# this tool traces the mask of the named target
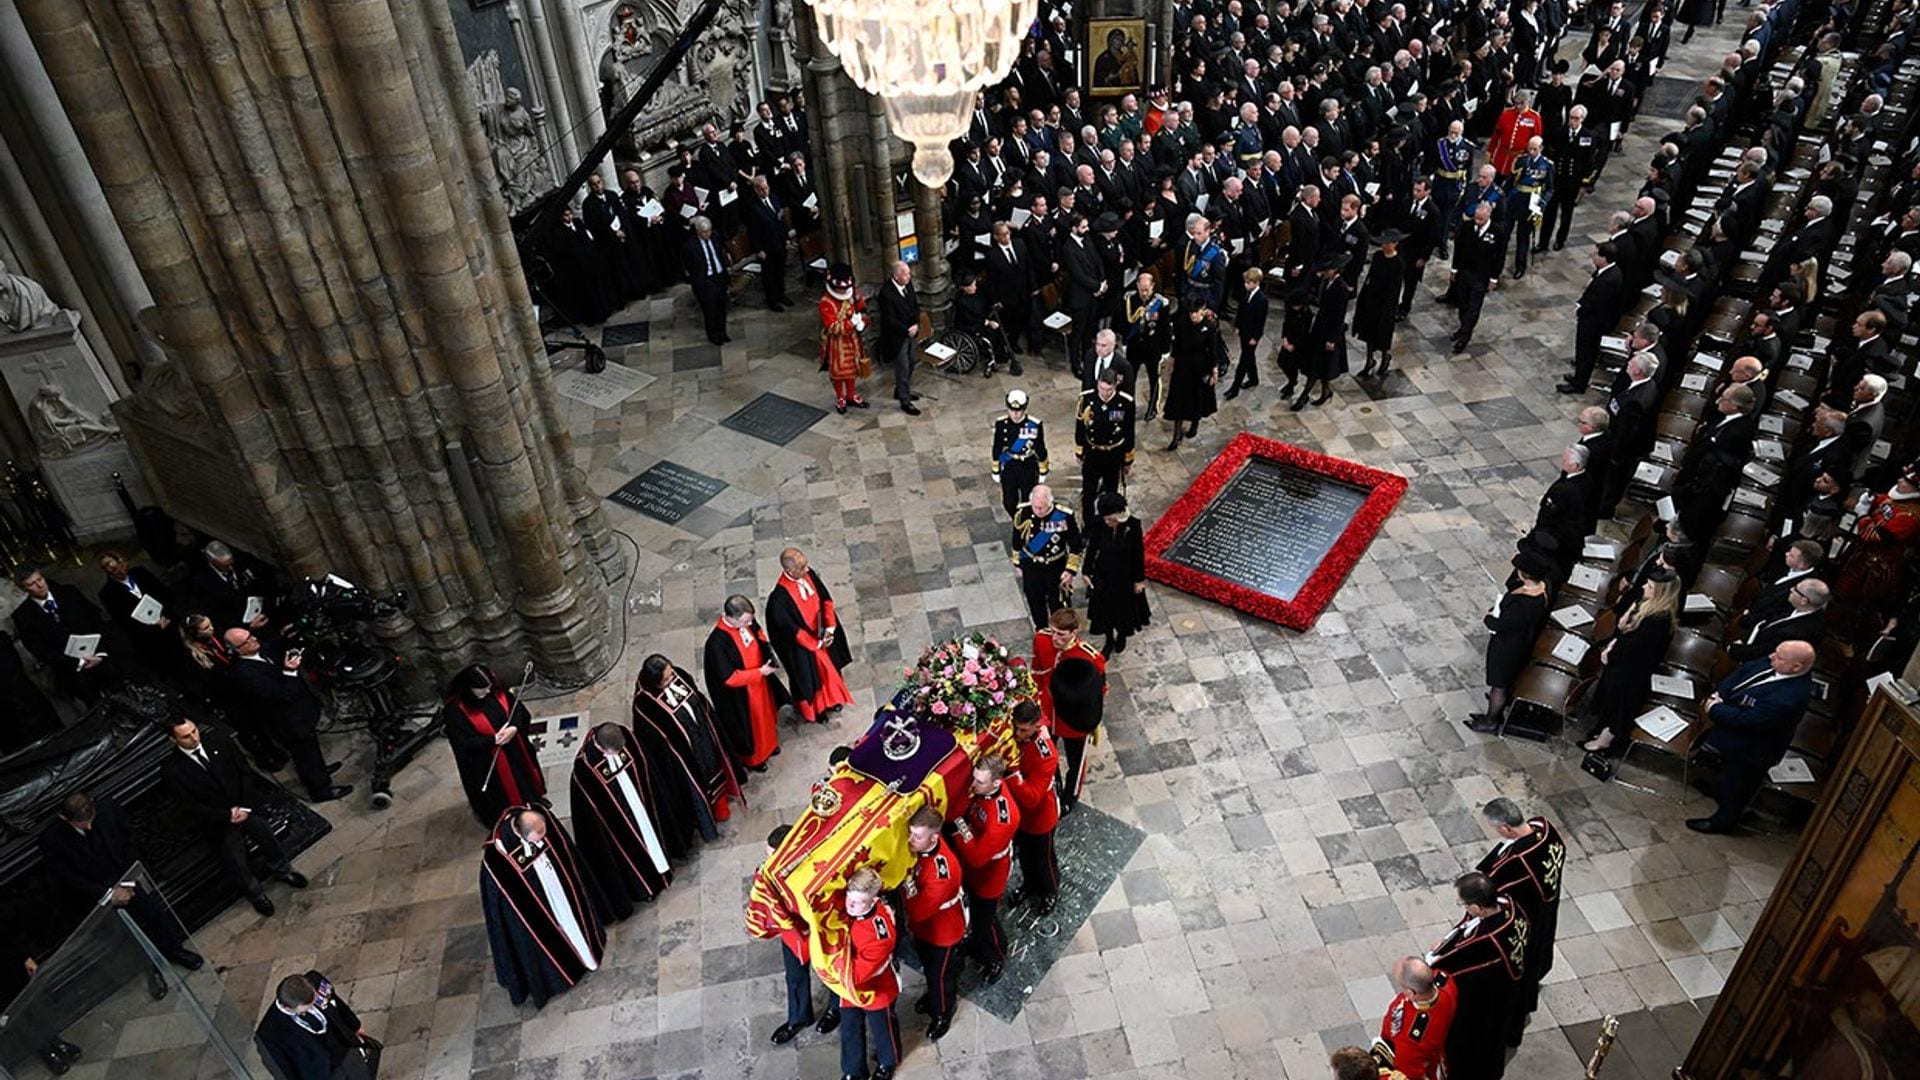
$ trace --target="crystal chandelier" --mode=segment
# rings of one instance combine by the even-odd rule
[[[1019,43],[1038,15],[1040,0],[810,0],[820,37],[856,85],[882,99],[895,134],[914,146],[913,171],[923,184],[937,189],[950,178],[954,163],[947,144],[965,135],[970,125],[974,92],[1003,79],[1019,55]]]

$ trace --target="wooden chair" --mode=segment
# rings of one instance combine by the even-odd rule
[[[1593,648],[1593,642],[1583,636],[1567,631],[1555,624],[1549,624],[1538,637],[1531,658],[1533,665],[1551,668],[1582,678],[1593,676],[1598,666],[1598,650]],[[1569,647],[1580,650],[1581,659],[1570,662],[1555,654],[1557,650],[1565,650],[1567,642],[1577,643]]]
[[[1723,614],[1731,614],[1734,610],[1734,598],[1748,576],[1738,568],[1719,566],[1707,566],[1698,573],[1692,587],[1692,592],[1707,596]]]
[[[1530,665],[1521,675],[1512,692],[1513,701],[1508,712],[1508,722],[1512,721],[1513,713],[1524,706],[1548,714],[1557,724],[1567,717],[1587,688],[1587,682],[1568,672],[1539,665]]]
[[[1664,663],[1701,679],[1707,679],[1712,675],[1720,653],[1721,642],[1689,628],[1679,628],[1674,634]]]
[[[1707,554],[1707,562],[1741,566],[1750,573],[1755,562],[1764,560],[1766,553],[1764,545],[1769,536],[1769,529],[1765,521],[1751,515],[1730,513],[1713,539]]]

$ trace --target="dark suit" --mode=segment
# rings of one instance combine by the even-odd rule
[[[1577,309],[1573,384],[1584,389],[1590,383],[1597,361],[1601,338],[1617,327],[1626,295],[1624,277],[1618,265],[1611,263],[1596,271],[1581,294]]]
[[[1269,299],[1265,287],[1259,287],[1243,297],[1234,320],[1235,332],[1240,348],[1238,364],[1228,394],[1233,393],[1244,387],[1257,386],[1259,382],[1256,358],[1257,342],[1264,338],[1270,307]]]
[[[787,249],[789,230],[781,214],[781,204],[770,195],[765,200],[749,195],[746,200],[745,220],[750,248],[761,253],[761,278],[767,303],[770,308],[789,303],[786,288]]]
[[[1742,468],[1750,456],[1758,415],[1717,416],[1697,433],[1682,459],[1673,489],[1682,529],[1688,536],[1704,541],[1712,536],[1724,516],[1723,503],[1739,480]]]
[[[1827,618],[1825,609],[1804,612],[1790,611],[1786,614],[1766,619],[1751,619],[1740,641],[1730,644],[1727,649],[1728,655],[1738,663],[1767,658],[1777,646],[1786,641],[1797,640],[1817,645],[1825,634]]]
[[[1104,282],[1104,270],[1100,256],[1089,236],[1070,237],[1061,242],[1058,259],[1063,272],[1062,304],[1065,312],[1072,320],[1067,344],[1068,355],[1075,366],[1079,365],[1079,359],[1091,346],[1098,318],[1098,309],[1095,295]]]
[[[1839,224],[1832,215],[1802,225],[1789,236],[1778,243],[1770,253],[1758,283],[1759,295],[1764,296],[1775,286],[1787,278],[1790,265],[1817,256],[1824,267],[1838,240]]]
[[[1813,486],[1819,475],[1830,471],[1844,487],[1851,479],[1851,460],[1845,439],[1837,436],[1823,446],[1817,441],[1790,458],[1786,465],[1776,507],[1783,521],[1796,518],[1814,496]]]
[[[1611,418],[1609,430],[1615,440],[1607,487],[1599,507],[1600,517],[1611,517],[1632,476],[1637,464],[1651,448],[1657,434],[1656,418],[1659,396],[1658,384],[1650,377],[1636,386],[1631,383],[1611,396],[1607,406]]]
[[[178,618],[180,614],[167,588],[154,574],[142,567],[130,567],[126,579],[139,590],[137,594],[124,583],[108,581],[102,585],[97,594],[102,608],[139,651],[148,666],[156,671],[165,671],[176,665],[182,655],[178,636],[174,628],[138,622],[131,615],[143,596],[150,596],[162,604],[164,616],[170,620]]]
[[[13,611],[12,620],[16,635],[28,651],[49,670],[56,687],[62,692],[89,702],[126,678],[127,664],[113,655],[117,648],[111,639],[117,637],[96,608],[74,586],[49,581],[53,615],[31,598],[24,599]],[[81,671],[76,660],[64,654],[70,635],[103,635],[99,651],[109,655],[91,667]]]
[[[1885,423],[1884,402],[1876,402],[1870,405],[1855,407],[1847,417],[1841,437],[1849,476],[1837,477],[1843,481],[1860,478],[1870,463],[1874,443],[1879,439]]]
[[[1321,224],[1314,211],[1302,204],[1297,203],[1289,215],[1289,234],[1285,266],[1289,283],[1301,283],[1308,278],[1318,257],[1321,241]]]
[[[710,238],[704,241],[696,235],[688,239],[682,246],[683,265],[695,299],[702,313],[705,334],[710,343],[720,345],[730,340],[726,328],[726,313],[730,288],[730,274],[725,251],[717,240]]]
[[[990,301],[1000,305],[1002,327],[1017,350],[1024,338],[1030,347],[1033,343],[1032,322],[1035,294],[1052,276],[1050,266],[1041,265],[1020,237],[1011,237],[1007,249],[990,242],[986,249],[982,283]]]
[[[1459,306],[1459,324],[1454,336],[1455,351],[1463,351],[1472,338],[1486,294],[1503,269],[1504,246],[1498,229],[1490,223],[1482,230],[1469,226],[1462,228],[1456,233],[1453,257],[1454,294]]]
[[[1715,827],[1728,830],[1736,824],[1754,794],[1765,781],[1767,771],[1783,758],[1812,693],[1811,679],[1806,675],[1773,679],[1768,659],[1760,658],[1741,665],[1719,685],[1717,692],[1722,700],[1707,712],[1713,726],[1705,741],[1722,756],[1716,794],[1718,804],[1709,821]]]
[[[241,696],[241,705],[289,752],[301,781],[312,798],[319,799],[333,786],[316,734],[322,711],[321,700],[302,674],[288,671],[276,660],[259,653],[258,658],[239,658],[229,667],[229,675]]]
[[[223,733],[200,728],[201,746],[209,759],[204,767],[177,747],[170,749],[161,764],[161,777],[170,794],[179,802],[182,816],[216,846],[222,865],[233,882],[249,896],[262,895],[263,887],[250,870],[245,854],[249,839],[260,849],[270,871],[277,874],[292,870],[288,858],[264,817],[256,812],[237,825],[231,822],[231,811],[239,806],[258,812],[268,795],[268,783],[246,765],[235,742]]]
[[[1816,576],[1816,571],[1811,570],[1788,577],[1786,571],[1753,594],[1746,606],[1742,619],[1748,624],[1784,618],[1793,611],[1788,595],[1800,581]]]
[[[915,343],[919,325],[920,307],[916,292],[910,282],[903,288],[890,279],[880,287],[877,297],[880,314],[880,352],[883,360],[891,364],[894,372],[894,395],[902,405],[910,404],[912,399],[911,385],[913,370],[917,360]]]
[[[58,818],[44,826],[37,840],[44,871],[60,895],[50,899],[70,910],[76,923],[114,886],[127,878],[127,872],[139,858],[125,812],[116,800],[103,796],[94,799],[95,818],[85,832]],[[186,932],[158,897],[139,888],[125,908],[160,949],[169,952],[181,948]]]

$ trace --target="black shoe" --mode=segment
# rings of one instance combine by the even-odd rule
[[[922,411],[909,401],[904,401],[900,403],[901,410],[906,414],[915,416],[920,415]]]
[[[308,885],[308,880],[305,875],[294,869],[290,868],[275,872],[272,876],[296,889],[305,889]]]
[[[70,1067],[68,1062],[50,1047],[39,1051],[39,1056],[50,1073],[57,1076],[66,1074]]]
[[[330,775],[338,772],[343,766],[344,762],[338,761],[327,763],[326,770]]]
[[[909,392],[909,399],[913,401],[917,401],[921,399],[921,394],[914,392]]]
[[[1512,273],[1512,278],[1516,281],[1524,278],[1526,272],[1526,268],[1516,267]]]
[[[53,1041],[51,1048],[69,1063],[80,1060],[83,1055],[82,1048],[77,1045],[67,1041],[62,1038],[56,1037]]]
[[[1317,407],[1325,404],[1332,398],[1330,383],[1323,389],[1322,394],[1312,400],[1311,404]]]
[[[1184,434],[1184,438],[1197,438],[1198,430],[1198,421],[1197,419],[1190,422]]]
[[[1290,377],[1280,390],[1280,396],[1284,399],[1292,396],[1297,380]]]
[[[1241,388],[1239,384],[1235,384],[1226,391],[1224,395],[1224,399],[1230,401],[1235,399],[1238,395]]]
[[[815,1030],[821,1034],[830,1034],[837,1029],[841,1021],[841,1012],[837,1009],[822,1016],[815,1025]]]
[[[1031,904],[1033,913],[1037,916],[1044,916],[1050,914],[1057,904],[1057,895],[1037,898]]]
[[[1176,450],[1182,440],[1182,435],[1177,429],[1166,450],[1170,452]]]
[[[929,1025],[926,1034],[928,1040],[936,1042],[944,1036],[950,1028],[951,1022],[951,1015],[945,1015],[933,1019]]]
[[[837,401],[835,407],[837,412],[841,415],[845,415],[847,411],[847,403],[843,401]]]
[[[1071,375],[1075,380],[1079,380],[1083,378],[1082,371],[1080,365],[1076,363],[1070,365]]]
[[[1705,834],[1728,834],[1734,831],[1733,827],[1718,824],[1711,817],[1688,819],[1685,823],[1690,830]]]
[[[749,771],[755,773],[764,773],[768,771],[768,766],[763,763],[758,765],[745,765],[744,767]]]
[[[784,1045],[792,1041],[800,1032],[810,1025],[804,1023],[785,1023],[774,1029],[769,1040],[775,1045]]]
[[[914,1013],[921,1015],[930,1015],[930,1007],[927,998],[923,997],[916,1000],[914,1006]]]
[[[1580,394],[1584,389],[1577,384],[1569,380],[1558,383],[1555,388],[1558,393],[1565,394]]]
[[[275,908],[271,900],[263,893],[255,893],[248,898],[254,909],[262,916],[272,916],[275,912]]]
[[[1004,961],[993,961],[987,965],[983,977],[984,982],[990,984],[997,982],[1004,972]]]
[[[189,970],[199,970],[204,966],[205,960],[201,955],[181,945],[162,952],[170,961]]]
[[[170,988],[163,973],[157,970],[148,970],[148,991],[152,1000],[158,1001],[163,999],[170,993]]]
[[[1023,375],[1023,367],[1017,356],[1012,361],[1009,368],[1010,374],[1017,377]]]
[[[1466,726],[1471,730],[1483,733],[1497,733],[1499,726],[1498,721],[1483,714],[1475,714],[1466,721]]]
[[[315,804],[338,800],[353,792],[353,785],[336,785],[310,797],[309,802]]]
[[[849,404],[853,407],[859,409],[866,409],[870,407],[870,403],[866,399],[858,397],[850,400]]]
[[[1563,250],[1565,246],[1565,240],[1556,240],[1552,245],[1552,250],[1557,252]]]
[[[1147,422],[1154,422],[1158,417],[1158,411],[1156,406],[1149,406],[1144,419]]]
[[[890,1066],[875,1068],[869,1077],[869,1080],[892,1080],[896,1068]]]
[[[1290,411],[1297,412],[1302,411],[1306,406],[1308,402],[1308,390],[1303,389],[1297,398],[1293,401],[1289,407]]]

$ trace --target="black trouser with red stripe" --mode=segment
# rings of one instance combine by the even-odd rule
[[[1070,809],[1077,804],[1083,786],[1084,774],[1084,757],[1087,738],[1063,735],[1060,728],[1056,728],[1054,738],[1063,755],[1062,766],[1059,773],[1059,786],[1063,809]]]
[[[969,893],[967,901],[969,912],[969,930],[964,946],[966,953],[976,959],[991,966],[1003,963],[1006,956],[1006,938],[996,918],[1000,897],[988,898]]]
[[[951,1016],[957,1004],[957,983],[962,965],[956,953],[958,945],[938,946],[919,938],[914,938],[914,943],[926,980],[926,993],[922,999],[928,1015],[935,1020]]]
[[[864,1076],[868,1075],[867,1052],[871,1042],[877,1068],[891,1070],[898,1065],[901,1041],[892,1003],[882,1008],[860,1009],[842,1002],[843,1019],[839,1029],[842,1072],[843,1076]]]
[[[1014,841],[1023,877],[1023,895],[1028,900],[1050,901],[1058,895],[1059,873],[1054,847],[1054,832],[1050,830],[1044,833],[1017,833]]]

